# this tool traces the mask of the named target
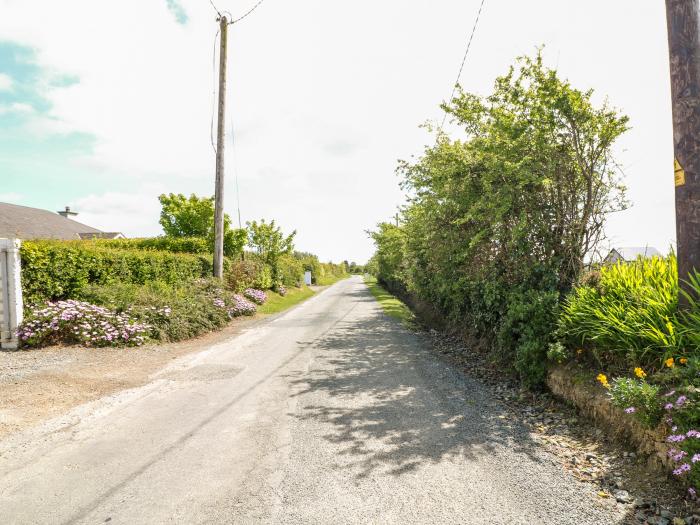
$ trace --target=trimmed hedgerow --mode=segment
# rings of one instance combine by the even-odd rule
[[[76,298],[85,286],[118,283],[143,284],[154,281],[159,281],[170,284],[176,284],[211,275],[212,263],[209,256],[171,253],[160,251],[148,251],[104,248],[98,243],[82,241],[25,241],[21,247],[23,293],[27,304],[35,304],[46,301]]]

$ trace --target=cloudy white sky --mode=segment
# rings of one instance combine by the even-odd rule
[[[403,199],[394,170],[397,161],[418,154],[431,139],[419,124],[440,118],[439,103],[449,95],[480,0],[268,0],[230,33],[226,175],[226,210],[236,218],[235,172],[238,176],[242,219],[274,218],[287,230],[298,229],[297,246],[328,259],[365,261],[373,252],[364,230],[392,216]],[[55,210],[69,204],[80,213],[77,219],[90,225],[135,236],[159,234],[157,195],[166,191],[213,195],[214,156],[209,138],[212,107],[212,55],[217,24],[209,0],[0,0],[0,200]],[[663,250],[674,241],[672,138],[664,5],[662,1],[487,0],[462,80],[465,89],[484,95],[518,55],[534,53],[536,47],[544,44],[546,61],[579,88],[595,88],[599,102],[604,98],[630,116],[632,128],[619,143],[618,158],[623,165],[633,208],[611,218],[607,231],[615,245],[652,245]],[[252,6],[256,0],[217,0],[218,7],[237,16]],[[231,126],[235,129],[235,150],[231,138]]]

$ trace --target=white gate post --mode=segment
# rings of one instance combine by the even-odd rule
[[[20,239],[0,239],[0,348],[5,349],[16,349],[18,344],[17,335],[17,328],[22,321],[23,315],[23,305],[21,284],[20,246]]]

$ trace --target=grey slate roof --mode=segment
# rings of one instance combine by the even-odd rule
[[[649,258],[656,256],[662,256],[661,252],[653,247],[648,246],[646,247],[625,247],[613,248],[606,258],[605,261],[613,261],[619,258],[627,262],[635,261],[638,257]]]
[[[0,238],[41,239],[61,239],[68,240],[81,238],[79,234],[102,234],[100,230],[63,217],[54,212],[40,209],[6,203],[0,203]]]

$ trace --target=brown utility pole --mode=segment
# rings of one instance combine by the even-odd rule
[[[675,193],[678,273],[681,286],[685,288],[684,282],[692,271],[700,269],[700,0],[666,0],[673,116]],[[681,304],[686,303],[681,296]]]
[[[225,16],[220,16],[219,20],[220,26],[220,47],[219,82],[217,139],[216,162],[215,201],[215,239],[213,265],[213,271],[214,277],[223,278],[224,240],[224,211],[223,207],[224,199],[224,160],[225,116],[226,77],[227,55],[227,35],[228,21]]]

